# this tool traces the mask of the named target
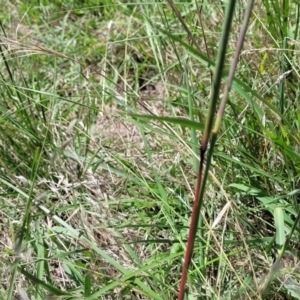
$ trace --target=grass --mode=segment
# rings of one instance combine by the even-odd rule
[[[1,43],[0,180],[1,198],[0,299],[177,299],[199,162],[199,148],[208,114],[212,80],[225,10],[221,3],[175,3],[190,31],[190,37],[168,3],[150,1],[133,3],[86,1],[73,1],[44,1],[10,1],[0,7]],[[212,158],[201,213],[204,222],[197,232],[193,258],[188,275],[188,299],[300,299],[298,258],[299,228],[299,131],[300,125],[298,79],[298,36],[299,4],[295,1],[266,1],[255,5]],[[224,74],[228,72],[236,45],[245,7],[238,0],[225,59]]]

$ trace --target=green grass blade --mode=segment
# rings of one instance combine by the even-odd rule
[[[199,130],[203,130],[204,126],[204,125],[196,121],[191,120],[189,119],[173,117],[164,117],[149,115],[129,114],[133,117],[136,118],[152,120],[156,120],[162,122],[164,122],[181,126],[182,127],[186,127],[190,128],[194,130],[196,129]]]
[[[276,244],[276,249],[280,252],[282,248],[286,241],[284,227],[284,213],[282,208],[280,207],[276,207],[274,211],[274,218],[275,226],[276,234],[275,232],[276,240],[275,238]]]

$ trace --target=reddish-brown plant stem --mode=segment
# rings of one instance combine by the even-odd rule
[[[205,153],[207,148],[207,143],[200,148],[200,161],[198,175],[196,188],[191,219],[187,244],[187,248],[185,253],[184,262],[181,278],[180,286],[179,289],[178,300],[183,300],[186,286],[188,272],[193,252],[195,238],[197,230],[199,219],[199,215],[200,195],[202,179],[204,160]]]

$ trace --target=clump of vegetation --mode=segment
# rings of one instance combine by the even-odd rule
[[[0,299],[54,299],[177,299],[198,173],[200,140],[209,141],[203,137],[207,120],[216,116],[208,106],[212,91],[223,94],[242,25],[246,8],[242,2],[236,3],[227,44],[222,44],[222,27],[226,19],[227,2],[180,3],[151,1],[146,3],[83,1],[49,1],[12,1],[0,8],[1,33],[0,44],[1,101],[0,126],[0,184],[1,194]],[[223,118],[213,145],[208,143],[209,156],[203,161],[207,176],[193,252],[187,279],[186,299],[300,299],[299,268],[298,264],[300,165],[300,125],[298,77],[299,4],[295,1],[263,1],[254,5]],[[217,54],[222,45],[226,48],[223,68],[217,69]],[[213,83],[217,74],[222,75],[221,87],[215,91]]]

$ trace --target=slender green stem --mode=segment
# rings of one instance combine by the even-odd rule
[[[226,9],[226,17],[223,25],[221,41],[216,64],[216,70],[214,74],[212,88],[209,112],[207,120],[200,150],[200,162],[197,181],[194,203],[192,213],[188,239],[181,279],[178,297],[178,300],[183,300],[185,292],[188,271],[192,256],[196,234],[197,227],[199,222],[201,208],[203,203],[204,185],[202,182],[202,175],[204,167],[204,159],[211,131],[217,103],[221,82],[223,69],[224,67],[226,50],[230,31],[231,24],[233,17],[234,9],[236,1],[230,1]]]

